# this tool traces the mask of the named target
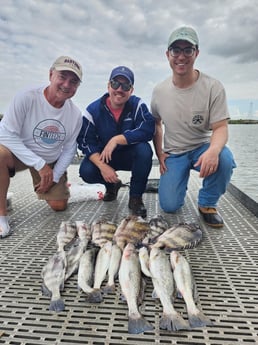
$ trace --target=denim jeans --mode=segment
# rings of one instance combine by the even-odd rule
[[[159,197],[160,207],[166,212],[174,212],[181,208],[184,204],[184,200],[186,195],[188,182],[191,168],[192,169],[200,172],[200,166],[194,167],[195,164],[202,153],[206,151],[210,144],[204,144],[196,149],[182,154],[172,154],[165,160],[167,171],[160,177],[159,192]],[[198,205],[202,207],[216,207],[219,199],[225,192],[230,181],[233,170],[236,166],[233,156],[229,148],[225,146],[219,156],[219,163],[217,171],[207,177],[203,178],[202,187],[199,191],[198,198]]]
[[[153,152],[151,147],[149,143],[139,143],[130,145],[121,146],[113,152],[112,156],[112,160],[108,163],[112,168],[116,170],[131,171],[130,188],[130,196],[142,196],[145,190],[148,179],[149,174],[152,166],[152,160]],[[103,184],[107,187],[109,185],[103,178],[98,168],[85,156],[80,166],[79,173],[80,177],[87,183],[99,183]]]

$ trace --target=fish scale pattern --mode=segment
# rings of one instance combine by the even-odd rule
[[[195,248],[182,251],[191,265],[198,291],[200,305],[203,311],[214,323],[214,327],[203,327],[185,331],[175,332],[159,330],[159,322],[162,309],[160,302],[152,297],[153,286],[150,277],[147,282],[144,300],[140,308],[142,314],[154,326],[153,330],[140,334],[127,334],[128,309],[126,303],[120,299],[120,287],[116,281],[116,292],[104,296],[103,301],[98,304],[91,304],[87,302],[83,293],[79,293],[77,287],[77,277],[73,276],[68,280],[62,293],[65,304],[65,310],[57,314],[48,310],[49,298],[41,294],[41,271],[50,256],[56,249],[56,234],[61,222],[70,220],[75,221],[81,220],[90,223],[97,217],[103,216],[117,223],[128,214],[128,187],[121,188],[117,200],[111,203],[100,201],[88,200],[84,202],[70,204],[66,212],[53,213],[45,202],[37,200],[31,187],[31,178],[28,172],[21,172],[11,182],[10,190],[13,194],[12,203],[13,209],[10,215],[10,223],[14,231],[12,235],[0,241],[0,344],[21,345],[43,345],[106,344],[155,344],[220,345],[241,344],[252,345],[258,342],[258,239],[258,218],[234,196],[228,192],[221,199],[219,209],[225,221],[225,227],[216,231],[202,223],[197,210],[196,199],[200,182],[196,174],[192,176],[185,205],[181,211],[175,214],[163,214],[158,205],[157,193],[146,193],[143,198],[148,211],[148,218],[158,213],[162,213],[170,224],[184,222],[200,223],[203,230],[203,241]],[[185,304],[182,300],[177,299],[174,303],[175,308],[187,319]],[[69,169],[69,176],[75,180],[78,175],[78,165],[72,165]],[[127,182],[129,178],[125,173],[122,182]],[[156,177],[154,170],[152,177]]]

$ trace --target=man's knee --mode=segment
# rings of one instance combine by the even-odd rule
[[[67,199],[62,199],[64,200],[47,200],[48,205],[55,211],[63,211],[67,209],[68,201]]]

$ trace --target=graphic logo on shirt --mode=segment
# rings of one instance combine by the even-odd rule
[[[194,125],[198,125],[203,123],[204,119],[202,115],[195,115],[192,120],[192,122]]]
[[[64,126],[58,121],[57,120],[49,119],[50,120],[45,120],[39,123],[35,128],[33,132],[33,137],[36,143],[40,146],[46,148],[54,148],[59,146],[64,142],[66,134]]]

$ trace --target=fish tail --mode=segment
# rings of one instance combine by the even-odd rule
[[[45,296],[51,297],[52,295],[51,291],[50,291],[44,283],[42,283],[41,288],[42,294]]]
[[[133,334],[137,334],[145,332],[153,329],[153,326],[142,316],[138,317],[140,318],[135,318],[129,317],[128,324],[128,333]]]
[[[62,299],[57,299],[59,300],[55,300],[51,301],[49,308],[49,310],[59,312],[64,310],[65,308],[65,307],[64,303]]]
[[[160,329],[168,330],[169,331],[188,330],[190,330],[191,329],[188,322],[182,318],[182,316],[179,313],[170,315],[166,314],[163,314],[160,320],[159,326],[160,324]]]
[[[92,303],[99,303],[103,301],[102,293],[100,289],[94,289],[91,293],[87,294],[86,299],[87,302]]]
[[[188,316],[189,322],[191,326],[191,327],[196,328],[194,327],[199,327],[212,326],[213,324],[213,322],[199,310],[198,311],[194,313],[188,312]]]

